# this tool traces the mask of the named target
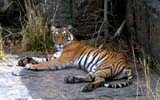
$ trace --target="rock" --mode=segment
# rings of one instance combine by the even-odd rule
[[[139,84],[137,80],[138,78],[134,77],[134,83],[128,87],[116,89],[106,88],[98,88],[92,92],[84,93],[80,91],[80,88],[86,84],[87,83],[71,84],[67,84],[63,81],[65,76],[72,75],[85,75],[85,72],[82,71],[77,69],[70,69],[55,71],[35,71],[27,70],[22,67],[14,66],[15,67],[10,67],[4,64],[0,64],[0,69],[1,67],[0,74],[0,90],[1,88],[0,95],[0,100],[98,100],[126,100],[135,100],[137,95],[138,96],[140,100],[144,100],[145,98],[146,91],[146,87],[143,74],[143,70],[139,70]],[[151,75],[151,87],[153,91],[154,91],[156,84],[156,79],[154,75]],[[14,62],[18,58],[14,58],[12,54],[6,57],[13,59]],[[24,55],[22,52],[19,56]]]
[[[143,46],[146,53],[146,54],[150,54],[151,58],[157,59],[160,63],[160,29],[160,5],[159,0],[130,0],[128,1],[127,16],[127,24],[129,32],[131,35],[131,37],[136,38],[134,39],[139,41],[142,46]],[[160,72],[160,66],[158,65],[156,65],[158,70],[157,72]],[[159,64],[155,61],[153,63]]]

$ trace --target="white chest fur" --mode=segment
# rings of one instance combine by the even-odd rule
[[[57,51],[53,54],[51,59],[56,59],[60,57],[63,51],[64,50],[59,50]]]

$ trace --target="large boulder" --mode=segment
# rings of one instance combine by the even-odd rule
[[[130,32],[133,38],[135,38],[144,46],[145,50],[148,54],[151,54],[151,56],[159,60],[160,62],[160,1],[156,0],[128,0],[127,18],[128,21],[127,25]]]

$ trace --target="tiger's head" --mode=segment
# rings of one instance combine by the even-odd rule
[[[69,30],[71,29],[71,26],[59,28],[54,27],[56,26],[51,26],[51,30],[53,38],[52,36],[53,40],[54,44],[55,42],[55,46],[57,50],[62,50],[65,46],[70,44],[73,40],[74,38],[72,34]]]

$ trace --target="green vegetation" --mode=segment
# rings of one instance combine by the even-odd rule
[[[40,11],[36,5],[35,6],[33,2],[32,4],[32,0],[27,0],[23,1],[25,2],[26,18],[26,23],[24,26],[23,24],[22,33],[23,38],[22,43],[22,47],[24,50],[41,51],[47,50],[51,45],[53,45],[51,37],[52,37],[47,26],[47,22],[44,21],[44,17],[42,15]]]

